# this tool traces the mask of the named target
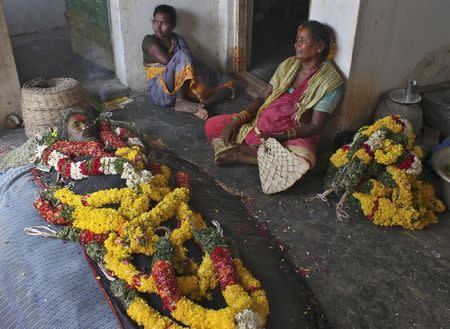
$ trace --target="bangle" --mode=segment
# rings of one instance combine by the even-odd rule
[[[238,114],[234,114],[231,118],[231,120],[239,124],[240,125],[242,125],[242,121],[239,115]]]
[[[240,113],[236,113],[232,115],[232,120],[241,125],[250,121],[251,117],[250,113],[246,111],[241,111]]]
[[[285,133],[286,133],[286,136],[288,140],[293,139],[296,137],[296,130],[293,128],[288,129]]]
[[[242,111],[238,114],[241,116],[243,124],[244,123],[246,123],[250,121],[251,120],[251,116],[249,112],[247,111]]]

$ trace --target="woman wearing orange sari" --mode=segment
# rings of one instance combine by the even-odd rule
[[[210,118],[205,124],[205,130],[209,141],[215,150],[215,160],[218,165],[237,164],[258,164],[257,153],[262,140],[275,139],[287,150],[284,154],[289,154],[291,166],[295,167],[295,177],[287,177],[284,186],[280,186],[271,193],[280,191],[289,187],[305,173],[314,166],[316,149],[319,141],[319,134],[325,125],[327,117],[334,111],[343,93],[343,80],[333,64],[327,59],[332,45],[332,30],[327,26],[315,21],[307,21],[299,27],[295,44],[296,55],[285,60],[278,68],[272,78],[268,87],[250,104],[242,112],[234,114],[226,114]]]

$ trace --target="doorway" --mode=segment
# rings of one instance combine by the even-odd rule
[[[279,64],[288,57],[295,55],[294,44],[297,29],[300,24],[309,18],[309,4],[310,0],[253,0],[253,6],[249,7],[249,27],[252,26],[251,31],[251,36],[246,36],[252,40],[247,46],[251,46],[251,52],[248,57],[247,67],[247,71],[251,74],[267,83],[270,79]]]

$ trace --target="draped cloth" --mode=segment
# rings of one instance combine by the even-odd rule
[[[294,104],[295,110],[295,121],[299,121],[303,113],[312,108],[329,92],[343,84],[343,80],[333,64],[329,61],[324,61],[314,75],[309,79],[307,87],[301,95],[298,101]],[[294,56],[288,58],[280,64],[270,81],[273,88],[272,93],[258,110],[257,115],[253,121],[242,126],[237,137],[236,143],[242,143],[246,136],[256,125],[258,118],[264,110],[278,98],[282,95],[287,92],[292,85],[301,67],[301,62]]]
[[[150,102],[163,106],[170,106],[174,104],[176,95],[185,84],[187,93],[193,100],[200,102],[204,100],[212,93],[218,89],[223,88],[227,88],[231,89],[234,95],[235,82],[226,75],[213,70],[193,56],[190,51],[187,42],[179,35],[173,33],[172,44],[168,51],[170,59],[166,66],[158,63],[149,63],[144,65],[149,88],[148,95]]]

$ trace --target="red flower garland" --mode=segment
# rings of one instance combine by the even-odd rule
[[[414,155],[410,153],[403,162],[401,162],[398,166],[398,168],[403,170],[408,169],[411,167],[414,162],[415,155],[414,157]]]
[[[111,154],[103,150],[103,144],[98,141],[78,141],[80,142],[72,141],[58,141],[50,147],[51,150],[55,150],[64,154],[71,156],[77,157],[85,155],[89,155],[94,157],[98,157],[111,156]],[[48,155],[47,160],[48,162]]]
[[[400,116],[393,114],[391,116],[394,121],[402,126],[403,129],[405,127],[405,123],[401,120]]]
[[[165,309],[172,311],[176,309],[176,304],[181,298],[181,292],[180,288],[176,279],[176,274],[174,269],[170,261],[162,260],[158,260],[153,264],[151,273],[157,287],[158,293],[162,300]]]
[[[96,234],[91,231],[87,230],[83,230],[80,234],[79,241],[82,245],[87,246],[89,243],[94,241],[99,243],[103,243],[108,237],[108,235],[104,234]]]
[[[218,245],[220,246],[215,247],[211,254],[210,254],[213,265],[219,281],[221,285],[223,291],[227,286],[235,284],[239,284],[238,275],[232,259],[231,254],[228,248]]]
[[[184,187],[190,190],[191,190],[190,183],[190,178],[188,174],[186,172],[182,171],[178,171],[175,175],[175,180],[178,187]]]
[[[148,168],[146,169],[150,171],[155,175],[160,173],[161,169],[161,165],[155,162],[148,162],[146,166]]]
[[[110,124],[106,121],[102,121],[100,124],[101,129],[100,136],[101,139],[105,146],[105,147],[110,148],[116,149],[120,148],[127,147],[127,144],[118,136],[112,131]]]
[[[33,204],[36,209],[43,218],[47,221],[53,224],[65,225],[69,225],[71,223],[61,215],[65,208],[65,204],[59,204],[54,207],[50,204],[50,202],[42,198],[38,198]]]
[[[374,154],[369,145],[365,143],[364,143],[361,145],[364,150],[371,156],[375,155]]]

